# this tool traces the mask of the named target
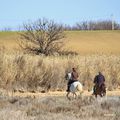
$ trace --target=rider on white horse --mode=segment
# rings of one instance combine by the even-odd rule
[[[76,69],[77,68],[72,68],[72,72],[70,73],[68,73],[68,85],[67,83],[68,86],[66,91],[69,92],[70,90],[70,86],[73,82],[78,81],[78,77],[79,77],[77,72]]]

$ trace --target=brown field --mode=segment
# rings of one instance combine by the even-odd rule
[[[120,52],[120,31],[66,31],[66,36],[65,41],[66,39],[65,49],[70,49],[68,50],[76,51],[78,53],[83,55],[88,54],[104,53],[105,54],[119,54]],[[1,46],[3,45],[9,50],[15,49],[19,49],[18,44],[19,36],[18,36],[17,32],[0,32],[0,42]]]
[[[4,46],[7,50],[11,50],[17,48],[18,46],[17,40],[19,39],[18,36],[17,32],[0,32],[0,46]]]
[[[76,31],[74,32],[67,32],[67,40],[69,40],[68,45],[67,43],[67,47],[75,51],[76,51],[81,54],[85,54],[98,53],[112,53],[117,54],[115,53],[120,53],[120,45],[119,47],[120,41],[120,31],[85,31],[87,32],[83,31],[83,32]]]

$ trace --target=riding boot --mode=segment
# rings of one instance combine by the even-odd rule
[[[92,95],[95,95],[96,87],[96,86],[93,87],[93,91]]]
[[[67,90],[65,91],[69,92],[70,86],[69,84],[67,87]]]

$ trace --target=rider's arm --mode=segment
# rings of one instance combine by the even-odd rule
[[[97,76],[95,76],[93,83],[96,83],[97,81]]]
[[[78,73],[77,72],[77,77],[79,77]]]
[[[105,77],[103,75],[103,79],[105,83]]]

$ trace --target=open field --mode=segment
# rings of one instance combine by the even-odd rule
[[[86,54],[102,53],[107,54],[119,54],[120,52],[120,31],[66,31],[66,39],[65,37],[66,42],[65,49],[68,49],[74,51],[83,55]],[[10,50],[18,48],[19,49],[17,41],[19,38],[17,32],[0,32],[0,44],[3,45],[10,51]]]
[[[120,31],[84,31],[78,32],[80,31],[75,31],[73,32],[67,32],[67,40],[69,40],[68,45],[67,43],[67,47],[75,51],[76,51],[81,54],[85,54],[98,53],[112,53],[117,54],[115,53],[120,53],[120,45],[119,47],[120,41]]]
[[[68,119],[77,120],[102,120],[100,119],[107,120],[119,120],[120,118],[120,100],[119,96],[115,96],[119,93],[120,95],[120,91],[108,92],[108,96],[107,97],[95,99],[93,95],[92,97],[89,92],[85,91],[82,98],[79,95],[77,99],[73,99],[71,95],[72,100],[68,100],[65,96],[66,93],[64,92],[59,92],[39,93],[14,93],[13,96],[9,96],[3,95],[3,92],[1,93],[0,98],[0,120],[57,120],[70,120]],[[115,95],[114,93],[116,92],[117,94]]]
[[[12,51],[17,48],[18,48],[18,46],[17,39],[18,41],[18,36],[17,32],[0,32],[0,46],[4,46],[8,51]]]

